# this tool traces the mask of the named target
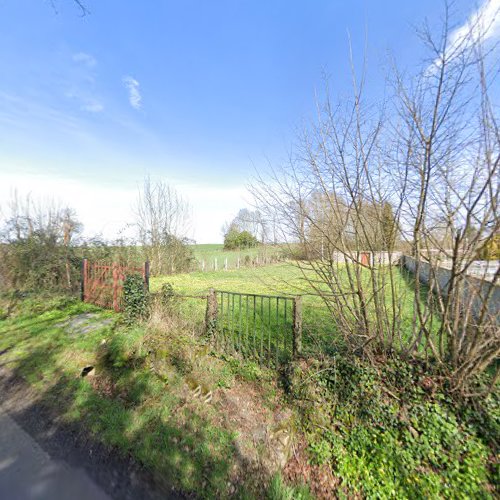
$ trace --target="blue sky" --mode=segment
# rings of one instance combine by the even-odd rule
[[[100,232],[111,238],[131,219],[131,205],[144,175],[161,178],[178,188],[192,202],[194,222],[189,234],[201,243],[221,241],[220,226],[248,202],[245,186],[254,171],[283,161],[293,141],[296,127],[314,114],[315,92],[322,92],[322,74],[328,74],[333,93],[347,94],[349,89],[348,33],[352,42],[355,58],[359,63],[366,45],[370,98],[382,96],[389,51],[409,68],[423,56],[414,28],[426,18],[436,24],[443,5],[437,0],[404,1],[399,0],[233,1],[158,1],[154,2],[85,0],[90,13],[83,18],[72,0],[46,0],[1,0],[0,7],[0,194],[3,201],[13,189],[36,196],[57,198],[75,207],[89,234]],[[483,2],[459,1],[455,4],[459,19],[465,20]]]

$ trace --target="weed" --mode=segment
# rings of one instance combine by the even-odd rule
[[[270,500],[310,500],[314,499],[306,485],[295,487],[285,484],[280,474],[276,474],[271,480],[267,492],[267,498]]]

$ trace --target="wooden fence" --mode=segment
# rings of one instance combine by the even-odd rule
[[[149,262],[145,262],[142,267],[137,267],[123,266],[117,263],[102,263],[90,262],[86,259],[82,260],[81,298],[85,302],[92,303],[104,308],[111,308],[118,312],[122,310],[123,304],[123,283],[127,275],[138,274],[143,276],[145,286],[149,291]]]
[[[207,299],[206,323],[208,333],[213,337],[216,348],[234,354],[238,354],[246,358],[252,358],[270,366],[277,366],[300,354],[302,337],[302,304],[301,297],[278,296],[247,294],[211,289]]]

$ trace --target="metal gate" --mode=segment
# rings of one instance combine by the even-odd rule
[[[213,320],[216,347],[231,353],[237,353],[246,358],[253,358],[270,366],[277,366],[300,353],[301,347],[302,317],[301,297],[295,297],[248,294],[216,290],[211,289],[208,299],[208,321]]]
[[[92,303],[104,308],[114,309],[117,312],[121,311],[123,306],[123,283],[127,275],[138,274],[142,275],[146,289],[149,289],[149,262],[145,262],[142,267],[138,267],[124,266],[117,263],[100,263],[90,262],[86,259],[83,259],[82,266],[82,284],[81,295],[84,302]]]

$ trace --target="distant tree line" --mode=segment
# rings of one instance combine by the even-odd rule
[[[150,268],[153,275],[188,271],[193,267],[194,257],[186,235],[189,227],[190,212],[188,203],[182,199],[175,189],[162,181],[153,182],[147,177],[134,205],[136,220],[129,225],[136,237],[122,238],[111,241],[96,237],[83,237],[83,227],[74,210],[52,201],[36,201],[30,196],[22,198],[16,192],[9,201],[0,208],[0,290],[62,291],[77,292],[80,285],[81,261],[85,257],[95,261],[108,262],[114,261],[126,265],[140,265],[146,260],[150,261]]]

